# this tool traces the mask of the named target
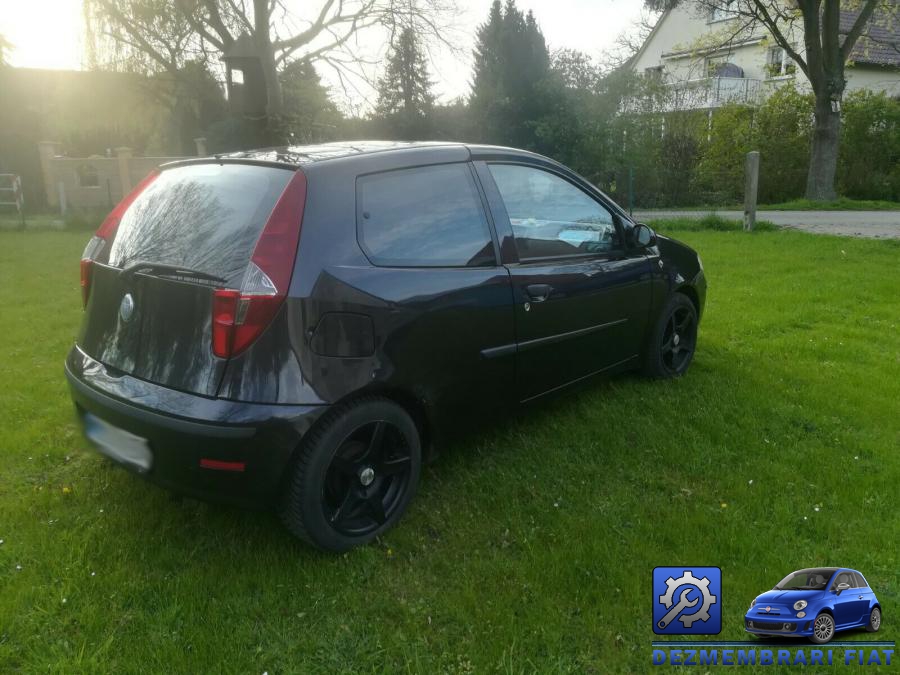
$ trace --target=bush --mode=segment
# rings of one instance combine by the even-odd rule
[[[792,85],[779,87],[757,111],[753,132],[754,149],[760,150],[760,170],[758,199],[760,203],[771,203],[783,201],[804,195],[805,190],[810,149],[810,138],[814,107],[813,95],[799,93]]]
[[[845,98],[843,109],[843,126],[838,168],[838,190],[843,196],[859,199],[886,200],[900,201],[900,101],[892,99],[882,92],[858,91],[850,94]]]
[[[717,204],[741,202],[743,198],[744,166],[746,152],[754,149],[755,141],[753,131],[753,123],[754,111],[749,107],[733,104],[729,104],[713,112],[706,142],[701,147],[700,158],[692,178],[696,191],[707,197],[700,204]]]
[[[735,203],[743,201],[745,155],[752,150],[760,150],[760,177],[758,198],[761,203],[781,201],[803,194],[808,159],[813,103],[811,96],[800,93],[791,85],[779,88],[766,102],[756,109],[734,104],[724,106],[713,113],[708,139],[701,149],[701,155],[693,178],[700,193],[718,196],[719,201],[708,200],[700,203]]]

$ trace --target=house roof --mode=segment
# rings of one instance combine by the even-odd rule
[[[627,68],[633,68],[645,50],[647,46],[652,40],[667,17],[671,12],[671,8],[666,8],[657,20],[638,50],[625,62],[624,66]]]
[[[851,58],[855,63],[896,68],[900,68],[900,12],[891,10],[883,11],[876,10],[851,52]],[[670,13],[672,9],[666,9],[659,18],[638,51],[627,61],[627,66],[633,67]],[[840,33],[845,36],[851,29],[859,15],[859,10],[842,10],[840,17]],[[678,56],[681,54],[670,53],[662,55],[666,57]]]
[[[864,29],[862,34],[851,51],[850,59],[859,64],[864,64],[900,68],[900,12],[888,10],[880,12],[876,10]],[[859,15],[859,11],[846,10],[841,12],[840,19],[840,32],[843,36],[850,31]]]

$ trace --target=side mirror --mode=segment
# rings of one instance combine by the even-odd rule
[[[838,596],[839,595],[845,590],[849,589],[850,587],[851,586],[847,583],[840,583],[842,584],[838,584],[836,592]]]
[[[637,223],[633,229],[632,234],[635,245],[641,247],[648,247],[656,244],[656,234],[650,227],[642,223]]]

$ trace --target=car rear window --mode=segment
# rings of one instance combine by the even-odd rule
[[[383,266],[424,267],[449,266],[477,266],[495,264],[494,252],[486,217],[468,165],[459,163],[393,171],[361,177],[358,181],[358,216],[360,244],[373,264]]]
[[[110,250],[109,264],[123,268],[139,262],[172,265],[222,277],[229,286],[239,285],[261,231],[274,206],[293,174],[292,170],[250,165],[224,164],[199,164],[164,170],[132,204],[123,216]]]

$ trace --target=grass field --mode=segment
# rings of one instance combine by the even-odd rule
[[[881,200],[858,200],[840,197],[834,200],[826,201],[817,201],[805,199],[798,199],[777,203],[757,205],[757,211],[895,211],[900,210],[900,202]],[[708,210],[713,212],[718,211],[743,211],[743,204],[702,204],[693,206],[663,207],[659,210],[670,211],[685,211]]]
[[[859,200],[841,197],[830,201],[818,201],[806,199],[796,199],[781,203],[767,204],[758,206],[758,210],[786,210],[817,211],[839,210],[862,211],[874,210],[878,211],[885,210],[891,211],[900,209],[900,202],[881,200]],[[738,209],[743,210],[743,204]]]
[[[675,234],[701,251],[710,284],[695,364],[679,382],[652,382],[628,375],[571,392],[453,446],[425,471],[419,494],[402,524],[378,544],[337,557],[317,553],[290,538],[272,516],[174,499],[89,452],[73,420],[61,366],[81,319],[77,258],[89,234],[60,232],[0,233],[0,433],[0,672],[313,673],[645,672],[651,670],[651,569],[658,565],[719,565],[723,571],[724,639],[744,639],[741,619],[749,601],[794,568],[830,564],[858,567],[866,576],[886,609],[880,640],[900,636],[900,513],[896,502],[900,473],[900,246],[895,242],[823,237],[794,232],[685,231]],[[865,631],[842,636],[865,640]]]

